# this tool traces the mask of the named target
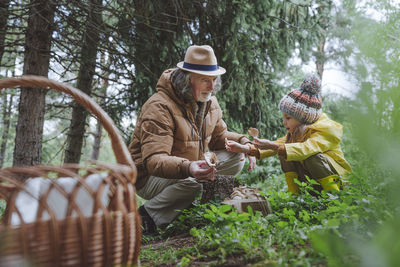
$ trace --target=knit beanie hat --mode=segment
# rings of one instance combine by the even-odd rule
[[[318,120],[322,112],[321,105],[322,107],[322,100],[320,95],[321,87],[321,82],[318,76],[314,75],[309,75],[304,79],[299,88],[293,90],[286,95],[282,98],[279,104],[279,109],[283,112],[295,118],[299,121],[305,124],[311,124]]]

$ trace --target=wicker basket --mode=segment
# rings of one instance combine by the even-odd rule
[[[81,105],[98,118],[110,136],[113,150],[118,164],[110,165],[95,163],[82,166],[75,164],[67,164],[59,167],[49,166],[15,167],[0,170],[0,199],[4,199],[7,204],[0,226],[0,266],[20,266],[24,264],[39,266],[96,266],[137,265],[141,238],[140,217],[137,212],[135,186],[137,171],[126,146],[109,116],[89,97],[77,89],[42,77],[32,76],[24,76],[19,78],[0,79],[0,89],[21,86],[51,89],[71,95]],[[37,212],[33,221],[27,221],[17,200],[21,198],[21,194],[25,194],[38,202]],[[20,182],[28,177],[46,182],[47,186],[44,192],[35,196],[27,188],[27,183]],[[91,199],[84,208],[92,207],[89,214],[85,213],[79,198],[79,194],[83,194]],[[101,177],[99,186],[94,191],[88,181],[90,177]],[[73,187],[68,190],[60,184],[62,179],[74,182]],[[55,209],[60,203],[64,203],[65,215],[60,217],[60,210]],[[50,198],[56,192],[57,198],[65,200],[57,203]]]

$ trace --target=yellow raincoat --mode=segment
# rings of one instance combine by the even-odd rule
[[[320,153],[324,154],[340,176],[345,176],[352,172],[350,165],[345,159],[342,151],[340,147],[340,143],[343,131],[342,130],[342,125],[328,118],[328,117],[324,112],[319,119],[312,124],[308,125],[308,131],[305,133],[310,136],[304,142],[292,143],[286,143],[286,136],[278,139],[275,142],[284,144],[287,156],[286,161],[302,161],[315,154]],[[260,159],[277,154],[277,152],[273,150],[259,150],[260,154]]]

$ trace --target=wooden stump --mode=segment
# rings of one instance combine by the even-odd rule
[[[202,193],[201,204],[203,204],[213,200],[214,201],[219,200],[223,201],[223,200],[231,195],[235,186],[235,181],[234,176],[226,175],[216,175],[214,181],[210,182],[203,183],[203,189]]]

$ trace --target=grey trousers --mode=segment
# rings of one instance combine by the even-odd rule
[[[168,224],[174,220],[179,214],[178,210],[182,210],[190,206],[196,196],[202,191],[202,185],[193,178],[191,177],[184,179],[169,179],[151,176],[143,187],[136,193],[141,197],[147,200],[144,205],[147,211],[154,221],[157,226]],[[216,174],[225,175],[237,175],[242,169],[245,162],[243,154],[239,154],[222,150],[218,151],[215,151],[220,162]]]

